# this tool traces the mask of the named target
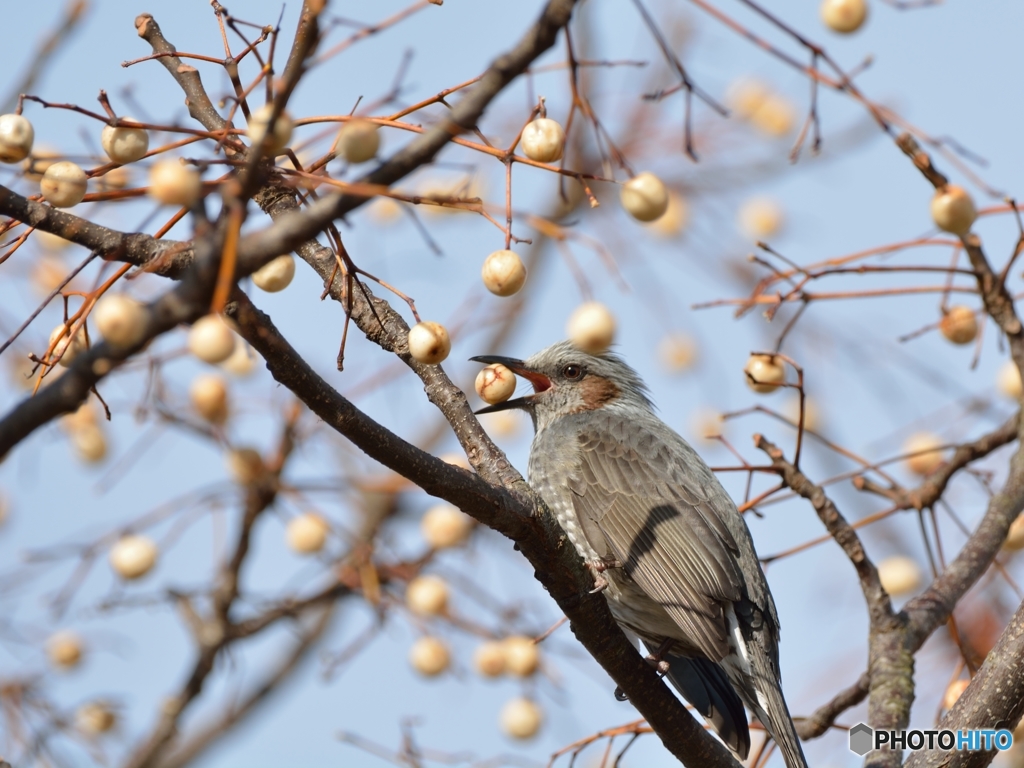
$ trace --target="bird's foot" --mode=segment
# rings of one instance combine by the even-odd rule
[[[609,587],[609,583],[607,579],[602,576],[603,572],[612,568],[622,568],[622,562],[613,558],[604,558],[606,559],[589,560],[585,561],[585,565],[594,575],[595,588],[589,592],[592,594],[596,594],[605,590]]]
[[[670,664],[663,657],[673,645],[674,640],[670,638],[664,640],[655,652],[645,657],[647,662],[662,674],[666,674],[670,669]]]

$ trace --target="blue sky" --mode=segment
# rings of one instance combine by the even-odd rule
[[[771,346],[781,329],[754,312],[736,321],[728,309],[691,310],[696,302],[742,295],[750,283],[737,274],[753,244],[735,227],[736,210],[748,196],[769,195],[785,210],[786,225],[771,245],[801,264],[928,234],[930,186],[850,98],[822,92],[823,154],[788,163],[789,140],[774,141],[696,105],[699,165],[680,154],[681,99],[667,99],[637,126],[627,120],[650,82],[672,83],[630,4],[589,0],[577,22],[594,58],[647,60],[651,67],[596,70],[591,76],[594,105],[637,169],[651,169],[687,192],[691,223],[680,238],[660,239],[619,211],[614,187],[594,185],[603,206],[580,215],[575,231],[602,240],[631,288],[623,292],[592,249],[570,246],[597,297],[614,309],[620,323],[619,348],[647,380],[664,419],[689,437],[693,411],[702,408],[732,411],[787,398],[760,399],[743,384],[742,367],[750,350]],[[551,752],[596,730],[628,722],[635,712],[612,697],[613,685],[562,628],[550,641],[551,677],[526,686],[549,715],[541,737],[524,746],[505,741],[495,724],[501,704],[524,688],[512,681],[480,682],[468,668],[474,639],[442,627],[458,654],[457,673],[426,682],[413,676],[404,659],[418,628],[396,609],[371,647],[328,683],[312,658],[291,686],[201,764],[206,768],[245,764],[385,765],[335,738],[343,730],[397,748],[401,718],[415,717],[421,746],[488,757],[516,751],[543,763]],[[938,319],[937,295],[814,304],[785,349],[803,364],[829,438],[875,459],[897,453],[905,435],[925,427],[952,441],[978,435],[1011,412],[994,394],[995,372],[1004,359],[990,326],[978,367],[971,371],[971,348],[953,348],[934,333],[904,344],[897,338]],[[1023,162],[1015,84],[1024,7],[1015,2],[953,3],[904,12],[876,1],[863,31],[842,39],[821,27],[815,3],[780,1],[766,4],[850,68],[872,56],[857,84],[932,136],[953,138],[988,162],[976,170],[990,187],[1016,196]],[[11,501],[11,519],[0,532],[0,560],[9,574],[24,551],[99,536],[188,489],[227,483],[218,451],[186,434],[148,431],[132,417],[145,382],[135,372],[114,377],[102,390],[115,409],[111,460],[98,470],[77,465],[58,426],[39,431],[0,467],[0,486]],[[526,355],[562,337],[565,320],[583,296],[557,248],[542,251],[527,317],[501,349],[481,349],[487,324],[505,308],[477,286],[480,260],[502,246],[500,231],[471,216],[420,216],[443,253],[433,254],[408,218],[386,224],[360,210],[342,231],[356,262],[415,297],[422,317],[452,323],[469,317],[444,368],[468,389],[476,368],[465,359],[483,353]],[[47,680],[48,691],[67,704],[104,694],[123,703],[129,738],[145,731],[161,698],[178,683],[192,653],[177,619],[166,606],[97,612],[113,581],[101,561],[84,581],[68,613],[55,622],[44,600],[70,576],[73,563],[66,560],[0,597],[20,633],[0,643],[0,675],[25,674],[44,668],[39,644],[53,626],[75,627],[96,649],[82,671]],[[414,53],[400,100],[410,104],[477,74],[526,29],[540,3],[447,0],[317,68],[296,93],[290,108],[296,116],[348,113],[360,95],[370,104],[388,90],[406,49]],[[783,624],[782,664],[787,697],[794,714],[806,714],[859,675],[865,666],[866,620],[853,572],[836,547],[826,544],[767,569]],[[147,54],[131,23],[141,4],[98,1],[33,92],[45,99],[93,107],[102,88],[121,114],[133,114],[121,95],[126,86],[155,121],[187,120],[179,90],[155,61],[122,69],[121,62]],[[254,294],[294,345],[339,390],[361,392],[358,405],[412,440],[436,422],[416,377],[401,371],[367,395],[364,383],[395,366],[377,347],[353,338],[345,373],[333,369],[343,318],[337,304],[319,302],[319,281],[301,265],[294,285],[280,295]],[[648,3],[662,21],[674,12],[688,26],[683,58],[700,87],[722,100],[738,77],[758,77],[791,101],[802,117],[809,87],[803,77],[743,41],[689,4]],[[520,629],[542,630],[559,616],[510,544],[489,533],[437,562],[438,572],[478,583],[495,599],[525,607]],[[203,583],[227,515],[206,515],[167,551],[155,576],[132,590],[142,596]],[[259,527],[248,585],[264,595],[315,584],[327,566],[297,560],[283,545],[281,517],[271,516]],[[231,438],[269,448],[288,396],[262,371],[232,386],[240,404]],[[531,93],[546,96],[551,116],[563,121],[569,101],[562,71],[517,84],[484,116],[484,133],[506,140],[528,113]],[[220,35],[207,3],[191,2],[149,7],[178,49],[221,56]],[[808,506],[782,503],[749,520],[760,553],[768,555],[821,534],[820,525]],[[367,471],[369,464],[321,430],[305,445],[290,477],[296,483]],[[77,155],[96,150],[99,128],[80,115],[28,105],[38,141]],[[50,22],[58,3],[10,6],[3,57],[9,83]],[[401,186],[419,190],[438,178],[454,181],[474,165],[486,199],[501,201],[501,164],[450,147],[432,167]],[[933,639],[920,662],[915,722],[931,723],[953,663],[947,649]],[[284,630],[234,653],[210,688],[207,704],[264,667],[288,636]],[[865,534],[874,557],[906,552],[925,562],[915,518],[905,515]],[[685,331],[700,344],[700,364],[685,375],[671,375],[658,363],[657,342],[669,331]],[[549,175],[517,167],[514,190],[516,210],[543,212],[555,189]],[[792,431],[756,416],[728,425],[728,436],[752,462],[750,435],[759,430],[791,451]],[[416,552],[418,516],[431,500],[415,492],[386,542],[397,552]],[[994,262],[1004,264],[1018,233],[1011,218],[983,220],[977,227]],[[28,315],[38,300],[19,281],[0,280],[3,329]],[[153,231],[152,206],[144,203],[96,211],[112,227]],[[373,619],[354,602],[340,611],[326,649],[340,649]],[[841,734],[833,734],[806,747],[814,765],[854,765]],[[200,363],[176,357],[164,366],[170,399],[180,405]],[[950,503],[968,523],[981,517],[985,495],[965,479],[951,489]],[[331,4],[333,14],[373,22],[404,6],[388,2]],[[849,464],[811,444],[805,469],[817,479],[846,470]],[[882,507],[843,485],[834,494],[847,516],[855,520]],[[643,738],[623,765],[672,765],[653,738]],[[716,4],[804,60],[804,54],[730,0]],[[281,5],[251,0],[230,7],[247,20],[272,24]],[[317,506],[342,524],[351,518],[346,493],[316,495]],[[516,466],[525,471],[529,426],[523,419],[518,435],[503,442]],[[148,450],[112,487],[104,480],[111,467],[144,444]],[[971,190],[980,207],[999,203],[942,160],[940,167]],[[230,85],[212,64],[199,66],[210,91],[219,96]],[[25,251],[0,268],[21,278],[36,251]],[[947,264],[948,249],[908,255],[914,263]],[[53,307],[31,331],[38,343],[59,318]],[[700,445],[712,465],[736,463],[721,447]],[[156,346],[158,354],[182,350],[185,335],[179,331]],[[883,285],[879,280],[850,278],[833,283],[837,290]],[[456,610],[494,618],[458,591]],[[739,474],[725,473],[722,480],[738,499],[744,492]],[[387,132],[384,154],[401,147],[409,134]],[[293,1],[284,11],[285,40],[300,4]],[[150,297],[165,286],[156,278],[135,290]],[[197,725],[209,711],[201,704],[185,722]],[[947,554],[962,542],[949,526]],[[1006,455],[991,462],[998,484]],[[4,409],[20,395],[0,389]],[[843,716],[848,724],[863,718],[863,707]],[[542,62],[563,61],[561,45]],[[436,449],[456,448],[449,436]]]

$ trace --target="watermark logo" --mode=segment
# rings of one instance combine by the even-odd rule
[[[870,751],[887,747],[891,749],[918,751],[922,750],[961,751],[997,750],[1006,751],[1013,743],[1013,734],[1007,729],[987,729],[954,731],[950,730],[923,730],[897,731],[875,730],[863,723],[858,723],[849,730],[849,749],[862,757]]]

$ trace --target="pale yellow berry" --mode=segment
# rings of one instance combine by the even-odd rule
[[[34,138],[34,130],[30,121],[21,115],[11,114],[5,114],[0,117],[0,162],[7,163],[15,163],[24,159],[30,154]]]
[[[286,529],[286,537],[288,545],[294,552],[301,554],[313,554],[319,552],[325,545],[330,528],[329,523],[321,516],[315,513],[303,513],[290,520]]]
[[[435,637],[426,636],[418,639],[413,645],[410,651],[409,658],[410,663],[415,670],[421,674],[430,677],[438,675],[445,671],[450,666],[450,653],[446,644],[441,640]]]
[[[774,355],[762,354],[751,354],[744,368],[746,383],[753,391],[764,394],[773,392],[780,388],[786,379],[786,375],[782,360]]]
[[[757,108],[750,117],[751,123],[762,132],[773,137],[783,137],[791,133],[796,119],[796,111],[793,106],[786,98],[779,95],[771,94]]]
[[[62,157],[62,153],[57,149],[53,147],[45,145],[38,145],[31,152],[22,165],[24,174],[26,179],[37,182],[41,180],[45,171]]]
[[[725,423],[720,412],[706,407],[701,407],[694,410],[690,417],[690,426],[691,434],[702,441],[709,444],[718,442],[716,438],[724,433]]]
[[[739,229],[747,236],[756,240],[761,240],[771,237],[780,232],[784,222],[784,216],[781,207],[773,200],[769,198],[752,198],[744,203],[741,207],[738,216]]]
[[[997,387],[1002,394],[1012,399],[1019,399],[1024,392],[1024,386],[1021,379],[1020,373],[1016,365],[1012,360],[1008,360],[1001,367],[997,376]]]
[[[654,174],[646,171],[638,174],[624,184],[620,192],[620,201],[626,211],[634,218],[642,222],[650,222],[659,218],[667,211],[669,203],[669,196],[668,191],[663,182]]]
[[[540,653],[537,645],[532,638],[521,636],[511,636],[502,640],[502,647],[505,659],[505,668],[508,673],[521,677],[527,677],[533,675],[540,666]]]
[[[664,214],[649,224],[650,230],[663,237],[670,238],[675,237],[685,230],[689,221],[689,206],[685,198],[674,190],[669,192],[669,201],[668,206]]]
[[[77,634],[67,629],[56,633],[47,640],[46,648],[51,664],[59,669],[67,670],[75,667],[81,662],[84,652],[83,643]]]
[[[90,402],[84,402],[77,410],[62,417],[61,421],[61,425],[69,434],[83,428],[92,427],[97,425],[97,418],[96,411],[93,407]]]
[[[254,284],[265,292],[280,292],[290,285],[295,274],[295,264],[294,257],[288,253],[274,259],[264,265],[251,276]]]
[[[804,397],[804,428],[813,431],[817,431],[821,425],[821,418],[819,409],[815,400],[809,397]],[[793,425],[798,425],[800,416],[800,401],[798,395],[786,403],[784,413]]]
[[[346,123],[339,132],[338,147],[340,153],[349,163],[361,163],[373,159],[379,150],[380,142],[380,135],[377,125],[367,120],[361,119],[355,119]]]
[[[135,162],[143,158],[148,151],[149,143],[148,133],[145,128],[119,127],[108,125],[103,128],[101,135],[101,145],[108,156],[114,163],[125,164]],[[125,120],[134,120],[126,116]]]
[[[953,307],[942,317],[939,327],[942,334],[946,339],[957,345],[970,344],[978,335],[978,325],[974,311],[964,305],[958,305]]]
[[[583,185],[576,179],[572,178],[561,177],[554,187],[554,202],[552,216],[555,220],[564,218],[575,211],[586,196]]]
[[[614,339],[616,327],[615,318],[607,307],[599,302],[591,301],[580,305],[574,311],[567,322],[567,334],[571,342],[579,349],[587,353],[597,355],[608,349]]]
[[[944,453],[940,448],[944,442],[937,436],[926,431],[909,436],[903,446],[903,452],[908,455],[905,464],[908,470],[917,475],[924,476],[931,474],[944,463]]]
[[[486,367],[479,372],[475,381],[475,389],[480,398],[491,405],[506,401],[514,393],[516,386],[516,378],[514,373],[503,365],[495,363]]]
[[[424,320],[411,328],[408,335],[408,344],[410,355],[419,362],[432,365],[439,364],[447,358],[451,350],[451,343],[449,335],[444,326],[438,323]]]
[[[61,259],[50,255],[42,255],[35,260],[31,268],[30,279],[35,292],[42,297],[46,297],[63,284],[69,270]]]
[[[934,223],[942,230],[961,236],[968,234],[978,214],[971,196],[960,186],[950,184],[936,191],[931,202],[931,213]]]
[[[772,94],[770,89],[765,84],[758,80],[749,78],[742,78],[730,84],[726,96],[726,101],[733,114],[742,119],[750,119],[757,110]]]
[[[70,366],[78,355],[87,349],[84,332],[81,326],[71,339],[68,334],[70,329],[66,324],[61,324],[53,329],[49,337],[49,344],[53,346],[51,360],[60,356],[60,364],[65,367]]]
[[[521,424],[517,414],[512,410],[507,410],[486,414],[482,414],[479,418],[482,425],[489,434],[498,437],[511,437],[519,433]]]
[[[1004,548],[1011,551],[1016,551],[1024,549],[1024,514],[1021,514],[1012,522],[1009,528],[1007,536],[1003,544]]]
[[[504,297],[510,296],[518,292],[525,282],[527,274],[526,269],[518,255],[510,250],[500,250],[492,253],[485,259],[481,273],[485,287],[493,294]]]
[[[958,679],[949,684],[944,694],[942,704],[944,710],[950,710],[955,704],[969,685],[971,681],[968,679]]]
[[[187,167],[177,160],[167,159],[155,163],[150,172],[148,194],[162,204],[190,207],[198,200],[202,192],[202,181],[199,173],[195,168]]]
[[[8,355],[9,359],[6,364],[11,383],[17,388],[23,390],[32,390],[37,372],[36,366],[27,355],[17,354],[13,356]]]
[[[223,424],[227,419],[229,411],[227,383],[222,376],[215,374],[201,374],[194,379],[189,388],[190,399],[194,409],[204,419],[214,424]]]
[[[421,521],[421,534],[428,545],[435,549],[451,548],[462,544],[469,536],[473,527],[473,519],[461,511],[446,504],[440,504],[427,509]]]
[[[118,166],[108,171],[101,176],[96,177],[96,181],[103,190],[118,190],[127,188],[130,184],[133,176],[132,171],[127,166]]]
[[[500,713],[500,724],[502,729],[508,736],[518,739],[529,739],[535,736],[541,727],[543,720],[543,713],[537,704],[527,698],[514,698],[505,704]]]
[[[95,737],[111,731],[117,723],[116,714],[110,706],[104,702],[89,702],[79,707],[75,714],[75,726],[78,731],[87,737]]]
[[[38,244],[45,250],[54,252],[61,251],[72,243],[59,235],[42,230],[35,230],[33,237]]]
[[[105,458],[107,451],[107,442],[103,430],[98,426],[94,425],[80,428],[73,432],[70,437],[73,446],[77,455],[83,462],[92,464],[101,462]]]
[[[260,479],[266,469],[259,451],[252,448],[237,448],[229,451],[226,455],[226,466],[233,479],[242,486],[254,483]]]
[[[256,362],[256,354],[252,348],[244,341],[236,341],[235,347],[230,356],[219,364],[222,369],[235,376],[240,377],[244,377],[249,375],[254,371]]]
[[[521,144],[524,154],[529,158],[539,162],[550,163],[561,159],[563,152],[565,140],[565,135],[561,125],[555,120],[548,118],[538,118],[527,124],[522,133]]]
[[[118,540],[111,549],[109,556],[110,565],[121,578],[128,580],[134,580],[140,578],[150,572],[156,564],[160,552],[155,542],[145,536],[139,535],[125,535]]]
[[[115,347],[127,348],[133,346],[142,340],[146,332],[147,312],[145,307],[135,300],[123,294],[106,294],[97,303],[92,313],[92,317],[98,331],[108,343]]]
[[[48,167],[40,182],[40,190],[43,198],[53,206],[59,208],[67,208],[72,207],[80,203],[86,194],[88,178],[83,169],[76,164],[68,161],[61,161],[54,163]]]
[[[402,207],[395,199],[388,197],[377,197],[367,208],[367,213],[376,223],[384,225],[393,223],[401,217],[402,213]]]
[[[921,582],[921,570],[916,561],[906,556],[899,556],[887,557],[878,564],[878,573],[881,585],[889,595],[894,596],[904,595],[917,589]]]
[[[272,157],[278,155],[287,145],[291,138],[294,127],[294,122],[287,112],[282,112],[273,123],[273,127],[264,150]],[[248,124],[248,131],[251,143],[254,148],[261,146],[268,132],[273,111],[272,103],[268,103],[252,112]]]
[[[468,471],[472,469],[465,455],[461,453],[445,453],[438,457],[444,462],[451,465],[459,467]]]
[[[409,582],[406,593],[406,603],[410,610],[420,616],[434,616],[444,614],[447,610],[449,591],[446,583],[441,577],[434,575],[422,575],[416,577]]]
[[[488,641],[481,644],[474,653],[473,660],[474,666],[480,675],[490,678],[501,676],[505,670],[505,655],[503,643],[492,641]]]
[[[693,338],[682,332],[674,332],[663,337],[658,346],[658,352],[662,365],[670,372],[681,372],[689,369],[697,362],[698,350],[696,342]]]
[[[840,33],[847,34],[854,32],[862,26],[868,15],[868,8],[866,0],[823,0],[820,10],[822,21],[832,30]]]
[[[208,363],[219,363],[229,358],[236,346],[236,337],[232,330],[228,327],[220,316],[211,314],[199,318],[192,326],[188,335],[188,348],[195,357]]]

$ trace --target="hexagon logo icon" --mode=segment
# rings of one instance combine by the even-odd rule
[[[850,729],[849,734],[849,749],[862,757],[872,749],[873,741],[873,729],[869,726],[863,723],[859,723]]]

